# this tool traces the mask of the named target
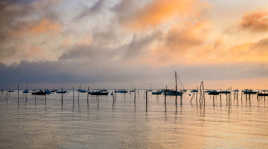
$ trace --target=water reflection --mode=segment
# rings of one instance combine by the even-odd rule
[[[173,97],[167,97],[165,102],[164,96],[153,96],[148,93],[148,112],[145,112],[145,97],[143,93],[138,93],[134,99],[134,94],[118,94],[106,97],[88,96],[85,94],[81,94],[73,99],[73,93],[64,95],[64,104],[61,104],[61,97],[54,95],[47,96],[47,101],[44,105],[44,98],[29,95],[26,103],[17,104],[17,99],[15,95],[4,93],[0,95],[0,148],[20,148],[24,149],[39,148],[109,148],[113,149],[122,148],[151,148],[158,149],[167,148],[171,149],[175,148],[204,149],[227,148],[236,149],[240,148],[247,149],[257,148],[262,149],[268,148],[268,122],[267,118],[268,114],[265,104],[265,98],[248,97],[243,96],[241,102],[241,96],[226,96],[210,97],[206,96],[206,102],[205,107],[196,97],[184,96],[183,105],[175,106],[175,101]]]

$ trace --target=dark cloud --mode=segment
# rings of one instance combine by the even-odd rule
[[[137,9],[142,8],[143,3],[142,5],[141,1],[131,0],[121,0],[119,3],[112,8],[111,9],[112,11],[116,13],[116,15],[118,18],[119,22],[123,22],[127,21],[130,17],[130,16],[134,15],[137,10]]]
[[[59,59],[64,60],[76,60],[87,59],[87,61],[92,62],[97,62],[97,63],[102,59],[106,61],[109,61],[110,58],[111,60],[113,56],[116,56],[117,52],[117,51],[109,49],[98,47],[90,45],[88,46],[78,46],[74,47],[70,50],[62,55]]]
[[[130,87],[152,87],[159,88],[164,87],[166,83],[171,87],[173,87],[173,73],[175,69],[178,73],[181,80],[183,80],[185,87],[189,87],[189,84],[199,84],[200,80],[210,81],[219,80],[225,81],[226,80],[234,80],[256,78],[265,78],[268,74],[268,67],[265,65],[248,64],[226,65],[220,65],[178,66],[154,67],[130,65],[122,63],[103,63],[99,64],[88,62],[82,62],[74,61],[70,62],[63,60],[55,62],[37,62],[33,63],[23,62],[18,65],[13,65],[8,67],[4,65],[0,65],[0,77],[6,79],[0,79],[0,88],[8,88],[16,87],[16,84],[27,84],[31,87],[62,87],[63,84],[66,87],[79,86],[79,84],[89,85],[93,87],[107,87],[111,88]],[[50,84],[47,86],[43,85],[45,84]]]
[[[101,11],[104,6],[105,2],[105,0],[97,0],[93,6],[89,8],[86,6],[84,6],[84,8],[82,12],[74,18],[74,20],[78,20],[88,16],[96,15],[97,14]]]
[[[153,42],[161,38],[162,34],[161,32],[155,32],[142,37],[138,37],[138,35],[133,35],[131,40],[128,42],[123,44],[119,44],[119,46],[110,47],[110,45],[112,46],[120,40],[120,35],[118,35],[112,32],[98,32],[94,34],[93,35],[93,40],[91,45],[78,45],[69,50],[60,57],[60,59],[66,59],[64,60],[71,59],[86,59],[89,61],[100,61],[100,59],[104,60],[107,62],[111,61],[115,58],[116,58],[118,62],[122,62],[137,58],[146,54],[148,46]]]
[[[141,38],[138,38],[135,34],[133,37],[131,42],[127,45],[124,48],[126,52],[127,53],[123,56],[125,59],[136,58],[144,54],[148,51],[149,47],[148,46],[153,42],[158,40],[162,37],[162,33],[160,32],[155,32],[151,34]]]

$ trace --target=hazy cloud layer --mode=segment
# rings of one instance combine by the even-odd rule
[[[0,83],[7,85],[17,82],[48,83],[55,84],[85,82],[112,87],[113,86],[132,86],[149,86],[150,82],[161,84],[170,78],[170,72],[177,70],[183,73],[185,82],[191,85],[202,80],[218,81],[248,79],[266,79],[267,69],[264,65],[268,64],[268,32],[267,7],[257,12],[257,5],[255,11],[244,11],[250,9],[243,7],[243,11],[234,15],[229,12],[224,16],[213,16],[215,11],[219,6],[219,11],[227,11],[228,8],[222,8],[219,2],[198,0],[146,0],[142,1],[132,0],[94,0],[90,1],[80,0],[75,1],[69,0],[2,0],[0,4],[0,67],[1,75]],[[233,7],[251,6],[249,1],[239,1]]]

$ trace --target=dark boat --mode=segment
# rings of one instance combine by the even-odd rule
[[[219,95],[220,93],[218,91],[214,90],[209,90],[207,91],[208,95]]]
[[[128,92],[136,92],[136,89],[133,89]]]
[[[192,91],[191,89],[191,93],[197,93],[199,91],[197,89],[193,89]]]
[[[164,90],[164,94],[167,96],[182,96],[183,93],[179,91],[167,89],[168,90]]]
[[[110,93],[106,90],[98,90],[94,91],[88,92],[88,94],[100,96],[104,95],[108,95]]]
[[[32,92],[32,95],[48,95],[52,93],[47,89],[45,90],[40,90],[42,89]]]
[[[231,91],[223,90],[222,91],[218,91],[219,94],[231,94]]]
[[[57,89],[51,89],[50,92],[53,93],[57,92]]]
[[[232,91],[234,92],[239,92],[239,90],[237,89],[235,90]]]
[[[268,93],[258,93],[257,96],[268,96]]]
[[[29,93],[29,91],[30,90],[26,89],[22,92],[25,94]]]
[[[41,90],[37,91],[36,91],[31,94],[33,95],[46,95],[47,93],[45,91]]]
[[[242,91],[244,94],[257,94],[259,92],[252,90],[246,89]]]
[[[78,92],[83,93],[87,93],[89,91],[82,89],[78,89]]]
[[[115,90],[115,93],[119,93],[123,94],[128,93],[128,91],[124,89],[119,89],[121,90]]]
[[[57,90],[56,93],[59,94],[64,94],[68,92],[65,90]]]
[[[16,92],[13,90],[8,90],[8,92]]]
[[[158,90],[156,91],[152,91],[152,95],[160,95],[164,92],[162,90]]]

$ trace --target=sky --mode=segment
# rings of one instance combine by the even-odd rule
[[[191,88],[197,88],[203,79],[207,88],[268,88],[268,0],[262,0],[145,0],[33,0],[0,0],[0,88],[16,87],[16,83],[28,88],[39,87],[86,86],[102,88],[162,88],[167,84],[171,89],[174,85],[174,71],[177,71],[180,79],[180,87]]]

